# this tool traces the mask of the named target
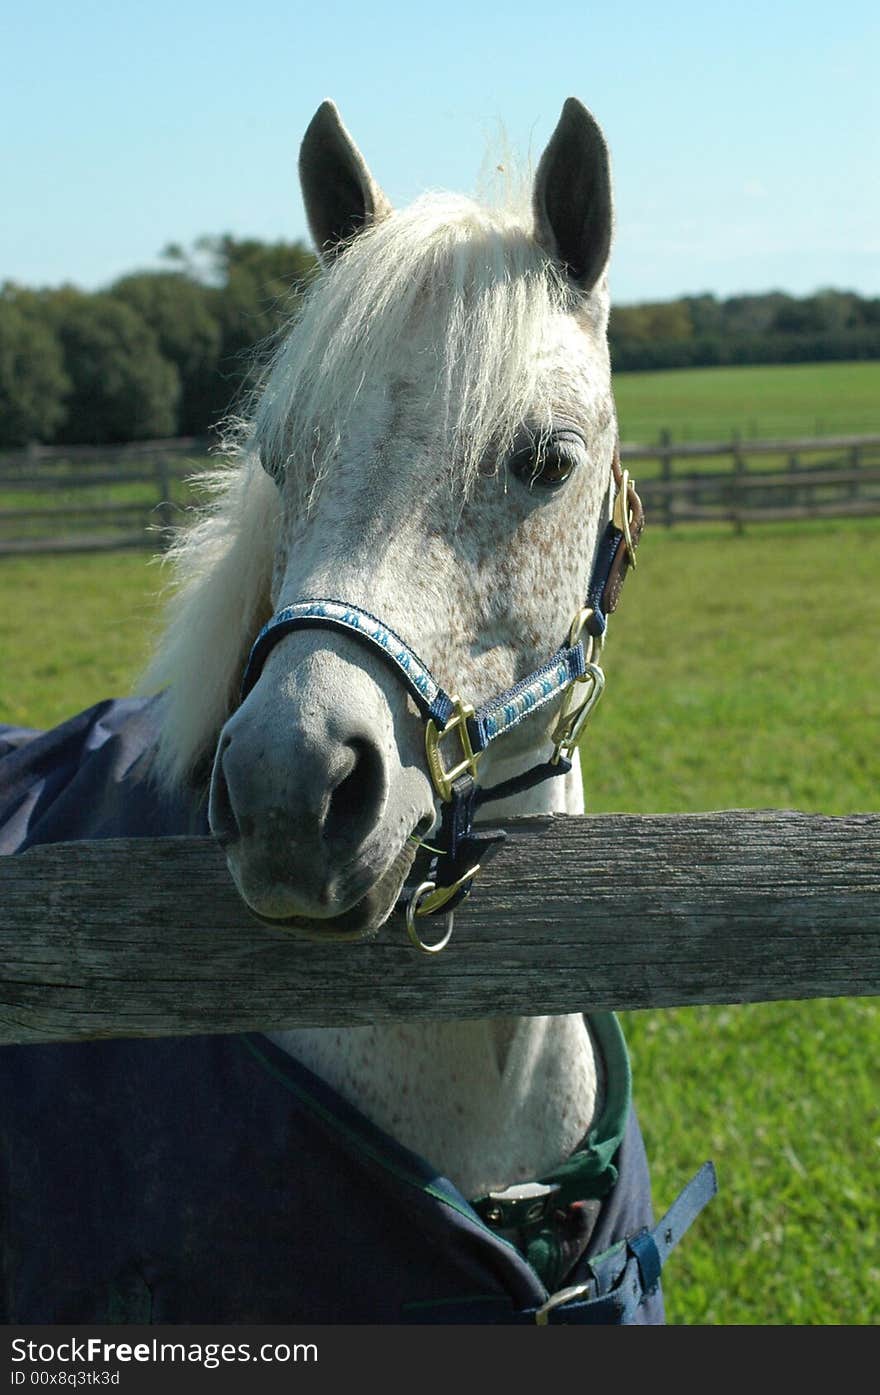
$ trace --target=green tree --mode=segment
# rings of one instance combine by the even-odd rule
[[[215,288],[200,283],[185,271],[135,273],[118,280],[111,288],[110,295],[133,308],[155,333],[161,355],[176,366],[180,379],[181,389],[178,428],[184,435],[205,433],[212,424],[212,415],[224,390],[219,368],[222,339],[221,327],[217,316],[219,292]]]
[[[768,327],[769,333],[798,334],[812,334],[819,333],[829,327],[821,305],[816,297],[803,300],[790,299],[776,309]]]
[[[792,297],[777,291],[756,295],[752,294],[730,297],[722,302],[723,324],[723,334],[730,335],[762,336],[770,332],[776,315],[792,302]]]
[[[214,311],[220,327],[221,339],[216,416],[240,404],[245,390],[254,379],[283,329],[297,313],[302,291],[315,274],[318,260],[302,242],[264,243],[256,239],[240,239],[228,234],[200,238],[190,255],[174,245],[165,249],[165,255],[191,278],[217,287]]]
[[[694,330],[688,306],[684,299],[661,303],[646,303],[633,306],[615,307],[612,311],[609,331],[613,340],[635,343],[645,343],[666,340],[680,341],[690,338]]]
[[[722,305],[714,294],[707,292],[699,295],[684,297],[683,302],[687,307],[695,336],[699,337],[720,335],[723,329],[723,314]]]
[[[62,350],[53,326],[45,321],[32,294],[7,284],[0,291],[0,446],[13,446],[35,441],[47,442],[53,439],[66,414],[65,402],[72,386],[65,372]]]
[[[88,295],[67,286],[47,297],[64,352],[65,367],[72,384],[67,423],[62,434],[63,440],[96,443],[169,436],[177,432],[177,412],[181,385],[175,365],[162,358],[155,333],[134,309],[105,292]]]

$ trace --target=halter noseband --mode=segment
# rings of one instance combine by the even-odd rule
[[[449,942],[453,910],[469,893],[479,867],[505,837],[503,831],[475,832],[472,821],[479,805],[514,795],[571,769],[570,758],[586,722],[605,686],[604,673],[598,662],[609,615],[615,609],[627,571],[635,566],[635,553],[645,520],[641,502],[627,471],[621,471],[618,442],[612,457],[612,474],[616,492],[612,518],[601,537],[587,591],[586,605],[575,615],[565,641],[543,665],[505,691],[476,708],[444,690],[410,646],[379,619],[359,606],[335,599],[306,599],[280,609],[259,632],[250,653],[241,685],[241,702],[256,684],[268,654],[281,638],[295,629],[313,627],[333,629],[351,635],[373,649],[405,685],[426,724],[426,757],[431,779],[442,806],[441,826],[432,844],[418,843],[416,884],[402,893],[408,935],[421,950],[435,954]],[[479,759],[491,743],[567,692],[569,697],[552,732],[553,752],[549,759],[521,775],[485,789],[477,784]],[[440,941],[428,945],[419,937],[415,919],[446,909],[446,930]],[[448,765],[440,742],[453,737],[460,748]],[[574,696],[578,684],[586,685],[586,696]]]

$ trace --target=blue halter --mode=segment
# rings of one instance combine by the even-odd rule
[[[617,493],[613,516],[601,539],[587,592],[587,603],[574,618],[566,640],[543,665],[500,694],[474,708],[444,690],[416,653],[397,633],[365,609],[344,601],[325,598],[301,600],[279,610],[259,632],[250,653],[241,685],[242,702],[256,684],[270,650],[289,632],[308,627],[331,629],[350,635],[371,648],[392,670],[410,694],[426,724],[426,756],[431,778],[442,805],[442,821],[433,846],[420,844],[415,865],[421,874],[417,886],[402,895],[410,937],[421,949],[434,953],[445,946],[451,932],[451,911],[468,894],[480,865],[505,837],[503,831],[475,832],[472,819],[480,804],[512,796],[571,769],[571,755],[585,723],[604,689],[604,673],[596,661],[607,626],[607,615],[615,608],[627,569],[635,564],[635,550],[644,522],[641,504],[615,449],[612,467]],[[552,734],[554,749],[550,759],[519,776],[486,789],[477,784],[477,763],[489,745],[526,719],[570,691],[579,683],[588,689],[582,701],[567,704]],[[447,931],[440,942],[427,946],[418,935],[413,920],[446,909]],[[447,766],[440,741],[457,736],[460,760]]]
[[[242,701],[256,683],[268,653],[282,637],[293,630],[309,627],[330,628],[352,635],[374,649],[405,685],[424,718],[442,735],[461,711],[465,714],[469,744],[474,756],[479,756],[494,739],[507,733],[523,719],[554,700],[578,680],[587,677],[588,664],[582,640],[562,645],[546,663],[527,677],[474,710],[446,692],[406,642],[373,614],[351,603],[329,599],[302,600],[279,610],[259,633],[251,651],[241,688]]]

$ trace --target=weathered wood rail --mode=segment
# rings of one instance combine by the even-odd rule
[[[439,957],[427,957],[411,947],[396,915],[370,943],[323,943],[303,940],[251,917],[233,889],[222,855],[209,839],[116,840],[48,846],[0,860],[0,1043],[223,1032],[297,1025],[354,1025],[378,1020],[544,1014],[600,1008],[624,1009],[880,994],[880,814],[833,818],[783,812],[730,812],[699,815],[556,817],[509,820],[507,844],[481,874],[474,896],[458,911],[452,943]]]

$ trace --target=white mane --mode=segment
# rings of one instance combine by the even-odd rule
[[[548,419],[553,405],[538,351],[561,314],[574,308],[571,286],[531,236],[531,214],[493,213],[460,196],[430,194],[357,236],[329,274],[320,276],[307,293],[301,311],[267,371],[246,424],[240,430],[227,467],[204,477],[212,498],[168,553],[176,585],[165,630],[140,686],[149,692],[168,685],[156,773],[163,782],[174,785],[190,777],[236,703],[238,683],[252,638],[272,610],[270,590],[281,505],[280,492],[259,463],[300,476],[308,496],[331,466],[342,434],[365,385],[389,384],[403,373],[433,384],[431,403],[455,469],[455,489],[466,491],[490,445],[502,457],[525,415]],[[604,283],[581,306],[597,335],[603,334],[607,310]],[[413,340],[420,350],[414,370]]]

